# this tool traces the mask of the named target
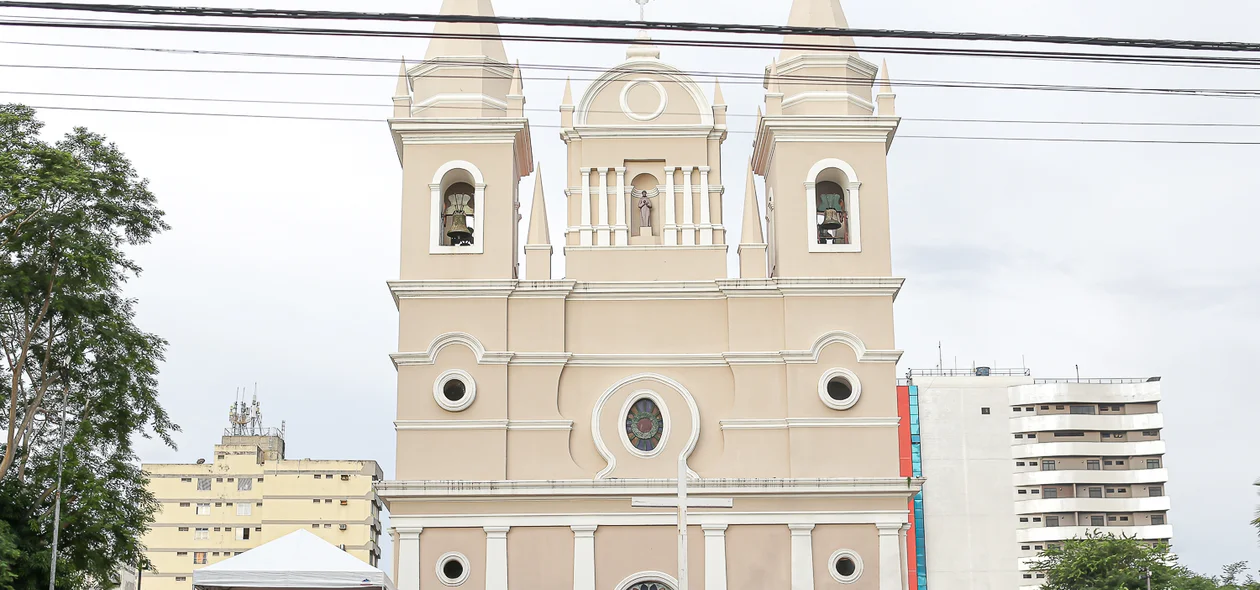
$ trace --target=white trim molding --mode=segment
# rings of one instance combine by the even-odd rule
[[[861,383],[856,373],[846,368],[836,367],[825,371],[819,379],[818,388],[818,393],[822,402],[831,409],[841,411],[850,409],[858,403],[861,393]],[[830,381],[838,377],[842,378],[848,382],[851,389],[851,395],[846,400],[835,400],[829,395],[828,388]]]
[[[858,336],[846,331],[833,331],[821,335],[815,342],[809,351],[782,351],[781,354],[785,362],[790,364],[797,363],[813,364],[818,363],[822,349],[834,343],[841,343],[850,347],[858,358],[858,362],[897,363],[904,352],[897,350],[870,350]]]
[[[668,102],[668,94],[663,86],[656,80],[645,77],[640,77],[627,82],[620,93],[620,104],[623,114],[634,120],[644,122],[655,120],[666,110]],[[629,104],[629,93],[633,88],[645,84],[657,91],[659,98],[659,104],[651,113],[641,114],[634,111]]]
[[[604,439],[600,418],[605,405],[615,392],[627,384],[642,380],[653,381],[672,388],[684,398],[691,414],[692,432],[681,455],[684,461],[691,456],[698,441],[700,430],[700,418],[697,404],[693,396],[685,386],[670,378],[654,373],[639,373],[622,379],[605,390],[596,403],[592,411],[592,435],[598,451],[607,462],[607,466],[596,475],[595,479],[604,479],[616,468],[616,458],[609,450]],[[688,475],[696,478],[700,477],[688,467]],[[664,449],[664,440],[658,448]],[[619,416],[619,422],[625,417]]]
[[[643,571],[631,575],[624,579],[616,586],[616,590],[627,590],[637,584],[644,582],[661,582],[667,584],[671,590],[678,590],[679,587],[677,579],[664,572],[654,571]]]
[[[452,369],[444,372],[436,378],[433,387],[433,395],[436,403],[443,409],[449,412],[461,412],[469,408],[475,399],[476,391],[476,383],[472,376],[465,371],[458,369]],[[459,400],[451,400],[445,396],[445,387],[450,381],[460,380],[465,387],[464,396]]]
[[[744,419],[732,419],[720,420],[719,424],[722,430],[775,430],[799,428],[833,428],[878,427],[897,427],[900,422],[900,417],[829,417],[825,418],[797,418],[775,419],[770,418]]]
[[[574,422],[570,420],[505,420],[486,419],[482,420],[399,420],[394,422],[396,430],[403,431],[463,430],[500,430],[523,431],[571,431]]]
[[[842,584],[851,584],[857,582],[860,578],[863,572],[864,567],[862,559],[858,553],[849,549],[838,549],[830,555],[828,562],[828,570],[832,577],[838,582]],[[855,569],[854,573],[848,576],[844,576],[840,574],[836,566],[837,562],[842,558],[848,557],[854,563]]]
[[[806,206],[807,236],[809,240],[808,252],[861,253],[860,187],[861,183],[853,167],[845,161],[835,158],[828,158],[819,161],[812,166],[804,182],[806,199]],[[846,176],[847,186],[841,185],[847,194],[846,198],[849,233],[849,244],[818,244],[816,185],[819,177],[824,171],[835,168]]]

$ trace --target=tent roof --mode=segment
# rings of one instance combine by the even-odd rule
[[[393,585],[383,571],[367,564],[306,530],[300,530],[221,562],[193,572],[193,586],[200,588],[305,588],[310,589],[381,588],[393,590]]]

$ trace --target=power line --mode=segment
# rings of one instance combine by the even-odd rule
[[[123,4],[97,4],[0,0],[0,7],[24,8],[157,16],[183,16],[307,20],[391,21],[396,22],[504,24],[562,27],[603,28],[711,33],[931,40],[956,41],[991,41],[1153,49],[1170,49],[1192,51],[1260,52],[1260,44],[1241,42],[1130,38],[1093,37],[875,29],[868,29],[680,22],[597,20],[545,17],[513,17],[401,13],[380,13],[253,8],[177,7]]]
[[[888,54],[969,57],[994,57],[1028,59],[1044,59],[1096,63],[1113,63],[1198,66],[1203,65],[1256,65],[1260,62],[1249,58],[1089,53],[983,49],[956,49],[933,47],[841,46],[817,44],[768,42],[740,42],[716,40],[698,40],[658,39],[651,42],[659,46],[736,49],[795,49],[825,52],[861,52]],[[47,22],[0,20],[0,26],[165,32],[231,33],[383,38],[466,39],[488,39],[519,42],[542,42],[572,44],[632,45],[642,41],[628,38],[616,38],[532,35],[454,34],[384,30],[245,26],[230,25],[87,22],[77,21]]]
[[[928,81],[902,80],[893,83],[901,87],[923,87],[927,88],[1074,92],[1114,94],[1231,98],[1260,98],[1260,89],[1180,88],[1093,86],[954,81]],[[361,72],[331,72],[309,71],[166,68],[113,67],[103,66],[74,66],[43,64],[0,64],[0,68],[159,73],[296,76],[376,78],[397,78],[396,74]],[[777,78],[782,86],[805,85],[842,85],[856,82],[870,84],[871,79],[817,76],[805,77],[781,77]],[[727,83],[738,85],[761,85],[761,81],[750,79],[748,75],[733,74]],[[530,77],[534,81],[593,81],[599,78],[548,77]],[[451,79],[502,79],[489,76],[477,76],[434,74],[425,77]],[[655,70],[641,70],[627,69],[622,73],[660,73]]]
[[[385,102],[371,103],[251,99],[195,97],[68,93],[8,90],[0,90],[0,95],[13,95],[105,99],[206,102],[211,103],[306,106],[358,107],[382,109],[392,108],[393,104]],[[1062,120],[1009,119],[901,117],[902,122],[931,123],[1006,124],[1043,125],[1097,126],[1220,128],[1234,128],[1243,129],[1260,128],[1260,124],[1232,123],[1132,121]],[[552,109],[524,108],[524,112],[544,113],[558,115],[560,111]],[[727,117],[750,118],[759,117],[754,113],[728,113]],[[606,114],[620,114],[620,110],[591,110],[587,112]],[[436,106],[429,109],[459,109],[464,107],[446,107]]]
[[[1181,145],[1252,146],[1260,146],[1260,141],[1186,140],[1131,139],[1113,138],[1070,138],[1024,137],[968,136],[942,135],[898,135],[899,138],[910,139],[976,141],[1001,141],[1070,143]],[[95,107],[72,107],[27,105],[35,109],[92,112],[183,116],[194,116],[311,121],[369,123],[380,124],[386,121],[379,119],[339,117],[314,117],[290,115],[273,115],[226,113],[215,113],[184,111],[158,111],[143,109],[115,109]],[[531,124],[531,128],[560,129],[560,125],[535,125]],[[729,131],[736,134],[753,134],[753,131]]]

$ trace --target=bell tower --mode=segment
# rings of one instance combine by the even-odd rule
[[[496,24],[438,23],[434,31],[454,36],[436,38],[430,43],[424,60],[412,67],[402,66],[394,98],[395,112],[389,124],[403,172],[402,246],[400,276],[402,280],[450,279],[507,280],[519,278],[519,180],[534,170],[529,125],[524,115],[523,83],[518,68],[509,64]],[[443,0],[441,14],[494,16],[490,0]],[[457,35],[480,35],[474,38],[458,38]]]
[[[894,113],[894,98],[885,74],[878,97],[872,92],[879,67],[857,55],[852,38],[835,36],[787,36],[787,46],[765,71],[765,114],[759,122],[754,147],[754,170],[766,179],[769,271],[773,278],[816,277],[889,277],[891,270],[886,157],[900,120]],[[838,0],[793,0],[788,24],[793,26],[849,28]],[[790,47],[801,44],[824,47],[802,49]]]

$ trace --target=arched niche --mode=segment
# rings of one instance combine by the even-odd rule
[[[430,254],[480,254],[484,252],[485,189],[484,176],[476,166],[467,161],[450,161],[438,168],[430,185],[431,216],[429,221],[432,225],[430,245]],[[470,237],[457,243],[448,236],[448,227],[461,207],[464,211],[464,221],[470,230]]]

